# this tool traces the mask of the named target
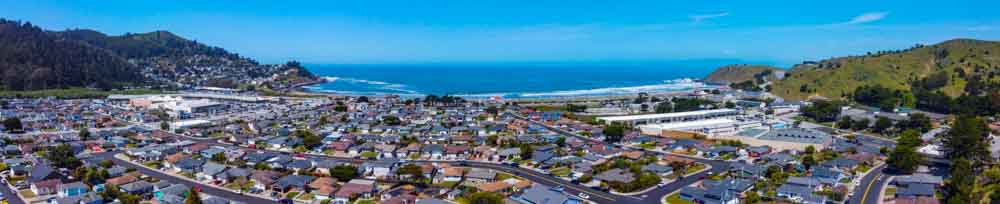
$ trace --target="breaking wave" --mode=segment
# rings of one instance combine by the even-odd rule
[[[713,85],[708,85],[698,80],[686,78],[681,79],[665,80],[658,84],[618,87],[608,87],[587,89],[569,90],[560,90],[536,92],[519,92],[481,93],[453,94],[451,95],[474,99],[484,99],[497,96],[510,99],[525,98],[556,98],[590,96],[610,96],[631,95],[641,93],[655,93],[678,92],[688,91],[700,88],[709,88]],[[394,94],[404,96],[420,97],[430,93],[425,93],[404,84],[400,84],[380,81],[352,78],[336,77],[329,77],[323,77],[328,81],[323,84],[303,87],[310,91],[351,95],[377,95]]]

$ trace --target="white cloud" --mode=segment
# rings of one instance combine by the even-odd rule
[[[693,15],[689,16],[693,23],[699,23],[702,21],[710,19],[728,16],[730,14],[727,12],[722,12],[720,13],[705,14]]]
[[[869,13],[864,13],[853,18],[849,21],[838,24],[845,25],[849,25],[862,24],[877,21],[885,18],[890,13],[886,12],[867,12]]]

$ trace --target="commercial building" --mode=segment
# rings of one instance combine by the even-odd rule
[[[762,122],[758,120],[751,120],[720,118],[716,118],[714,119],[666,123],[641,125],[638,127],[643,134],[652,135],[668,135],[668,132],[675,131],[697,133],[709,136],[722,135],[734,135],[745,129],[754,128],[758,128],[762,126]]]
[[[656,114],[620,116],[598,117],[597,120],[606,123],[606,124],[619,123],[631,126],[635,126],[647,124],[672,123],[677,122],[692,121],[719,118],[733,118],[739,114],[739,111],[734,109],[713,109],[709,110],[704,110]]]

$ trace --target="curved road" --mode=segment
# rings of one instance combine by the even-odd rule
[[[626,196],[616,195],[603,191],[586,187],[564,180],[552,177],[543,173],[531,170],[493,163],[474,161],[454,161],[432,160],[404,160],[403,163],[445,163],[458,166],[462,166],[491,169],[499,171],[506,172],[528,179],[534,182],[552,186],[564,186],[566,191],[575,195],[581,192],[591,195],[591,200],[598,201],[598,203],[616,203]],[[200,142],[212,145],[244,149],[250,151],[261,151],[278,153],[283,154],[295,154],[290,152],[262,149],[252,149],[219,142],[213,139],[201,138],[194,138],[186,137]],[[325,159],[329,159],[346,162],[359,163],[373,160],[366,160],[348,157],[342,157],[327,155],[308,154],[307,157],[312,158]]]
[[[686,155],[664,153],[626,146],[614,144],[614,146],[626,149],[641,151],[647,154],[662,156],[669,155],[694,160],[698,162],[710,165],[712,167],[707,171],[703,171],[697,174],[688,176],[684,178],[676,180],[663,187],[656,187],[656,189],[641,194],[639,200],[643,203],[651,204],[654,203],[658,204],[663,202],[661,200],[662,197],[700,180],[710,172],[714,174],[718,174],[729,170],[730,162],[725,161],[708,159]],[[529,122],[529,123],[541,126],[549,130],[565,136],[573,137],[588,141],[603,143],[605,142],[591,138],[586,137],[570,132],[539,122],[530,120],[514,113],[508,112],[504,114],[509,114],[517,119]]]
[[[879,199],[882,187],[886,184],[885,174],[882,173],[886,166],[887,165],[883,164],[876,167],[868,174],[862,178],[859,184],[853,191],[853,195],[848,200],[847,204],[875,204],[879,203]]]
[[[158,171],[148,169],[148,167],[139,165],[114,157],[114,155],[121,152],[104,152],[94,154],[92,155],[112,161],[115,164],[135,169],[141,173],[162,180],[166,180],[172,183],[184,184],[190,187],[200,187],[202,192],[214,196],[225,198],[234,201],[245,203],[276,203],[276,201],[261,198],[253,196],[244,195],[227,190],[222,189],[223,187],[196,182],[187,179],[181,178]]]
[[[589,200],[604,204],[634,204],[638,203],[649,204],[660,204],[662,197],[700,180],[709,173],[720,173],[728,170],[730,162],[712,160],[684,155],[671,155],[690,159],[710,165],[711,169],[673,181],[662,187],[656,187],[652,190],[635,196],[618,195],[602,190],[587,187],[532,170],[500,164],[475,161],[449,161],[427,160],[410,160],[402,162],[421,163],[447,163],[452,165],[491,169],[514,174],[534,182],[550,186],[564,186],[566,192],[574,196],[582,192],[590,195]],[[193,182],[157,171],[146,169],[132,163],[115,158],[111,152],[96,154],[117,164],[135,168],[148,175],[173,182],[185,184],[191,186],[200,186],[206,193],[236,201],[248,203],[268,203],[273,201],[252,196],[244,195],[221,189],[217,186]],[[261,149],[251,149],[217,141],[216,138],[197,138],[167,133],[176,137],[190,139],[202,143],[213,145],[238,148],[256,151],[264,151],[285,154],[295,154],[290,152]],[[353,158],[310,154],[306,157],[315,158],[320,158],[351,162],[358,162],[371,161]],[[566,136],[571,136],[591,141],[595,140],[568,132],[533,121],[526,120]],[[666,154],[640,149],[636,149],[650,154],[662,156]],[[622,148],[633,149],[629,147]],[[520,119],[524,119],[515,115]]]

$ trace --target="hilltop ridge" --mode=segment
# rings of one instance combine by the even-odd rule
[[[807,61],[792,67],[785,78],[773,84],[773,93],[788,99],[803,99],[814,96],[821,96],[829,98],[841,98],[849,96],[860,86],[876,86],[908,92],[940,92],[948,96],[955,97],[969,92],[969,87],[996,86],[1000,79],[997,75],[1000,71],[1000,42],[970,39],[953,39],[932,45],[916,45],[907,49],[871,52],[857,56],[838,57],[817,61]]]
[[[75,29],[63,31],[48,31],[28,22],[0,19],[0,43],[0,65],[0,76],[4,81],[2,90],[32,90],[82,87],[106,89],[132,87],[176,87],[213,86],[231,88],[258,86],[279,89],[320,80],[297,62],[278,64],[261,64],[252,59],[244,57],[221,48],[206,45],[163,30],[141,33],[128,33],[115,37],[91,29]]]
[[[736,64],[732,65],[721,66],[704,78],[705,81],[710,83],[723,84],[737,83],[757,79],[765,79],[770,80],[783,77],[784,71],[783,69],[771,66],[763,65]]]

